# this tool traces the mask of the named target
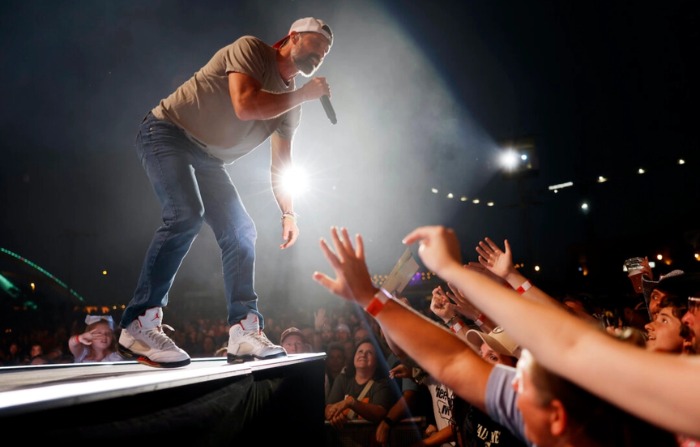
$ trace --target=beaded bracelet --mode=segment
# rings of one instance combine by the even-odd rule
[[[286,218],[296,221],[297,219],[297,215],[295,212],[291,211],[286,211],[282,213],[281,220],[283,220]]]

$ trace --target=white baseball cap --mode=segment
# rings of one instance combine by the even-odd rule
[[[307,32],[312,32],[320,34],[327,38],[330,46],[332,46],[333,40],[333,34],[329,26],[322,20],[311,17],[307,17],[296,20],[291,26],[287,35],[272,46],[275,48],[279,48],[290,36],[294,32],[300,33]]]
[[[472,329],[467,332],[467,341],[476,352],[479,352],[482,344],[485,343],[496,352],[503,355],[519,358],[520,354],[519,345],[506,334],[502,327],[498,326],[492,330],[488,335],[478,330]]]

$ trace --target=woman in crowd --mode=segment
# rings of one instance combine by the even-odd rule
[[[326,402],[325,417],[335,429],[341,429],[348,420],[360,418],[376,423],[380,422],[397,399],[389,385],[388,373],[381,366],[379,357],[383,355],[370,339],[365,339],[356,345],[352,367],[347,368],[336,377]]]

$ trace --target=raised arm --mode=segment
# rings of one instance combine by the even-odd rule
[[[616,340],[559,307],[525,299],[516,292],[505,288],[480,274],[461,267],[459,243],[453,231],[442,226],[419,227],[404,238],[404,244],[419,243],[419,254],[425,265],[441,277],[469,295],[472,301],[506,330],[511,337],[523,347],[529,349],[543,366],[639,417],[674,432],[700,437],[700,406],[696,405],[700,397],[700,356],[673,356],[650,352]]]
[[[484,402],[486,385],[493,366],[483,360],[460,338],[443,327],[396,300],[387,300],[381,310],[375,317],[384,332],[412,358],[416,360],[429,374],[455,391],[459,396],[479,408],[485,411]],[[342,229],[342,237],[337,228],[333,228],[331,232],[335,252],[321,239],[321,249],[335,272],[336,277],[332,278],[320,272],[314,272],[313,278],[330,291],[348,300],[353,300],[365,308],[379,291],[372,283],[365,260],[363,243],[360,235],[356,236],[356,248],[354,247],[346,229]]]

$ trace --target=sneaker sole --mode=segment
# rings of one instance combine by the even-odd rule
[[[191,360],[192,359],[188,359],[176,362],[156,362],[145,356],[134,352],[125,347],[118,343],[118,351],[124,358],[134,360],[142,364],[153,367],[162,368],[174,368],[186,366],[190,364]]]
[[[270,355],[265,357],[261,357],[250,354],[246,355],[236,355],[227,353],[227,362],[230,364],[239,364],[250,361],[259,360],[265,360],[287,356],[286,352],[282,352]]]

